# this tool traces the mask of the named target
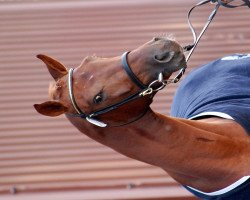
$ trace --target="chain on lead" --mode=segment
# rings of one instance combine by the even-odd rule
[[[158,79],[150,83],[147,89],[140,93],[140,96],[144,96],[152,94],[154,92],[156,92],[163,89],[168,83],[166,85],[166,81],[164,80],[163,79],[163,75],[164,74],[160,73],[159,72]],[[152,86],[156,85],[156,83],[158,87],[155,88]]]

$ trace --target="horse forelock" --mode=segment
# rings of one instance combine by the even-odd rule
[[[63,81],[62,83],[62,79],[61,81],[60,79],[55,82],[50,82],[48,91],[49,97],[50,99],[54,100],[58,100],[60,96],[60,91],[59,91],[62,87]]]
[[[49,86],[48,93],[50,99],[54,100],[54,94],[56,89],[55,88],[56,83],[54,82],[50,82]]]

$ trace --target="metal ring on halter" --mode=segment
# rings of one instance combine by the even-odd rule
[[[163,75],[161,72],[158,76],[158,79],[154,81],[151,82],[146,90],[143,91],[138,95],[143,96],[144,96],[152,94],[154,92],[156,92],[163,89],[167,84],[168,83],[164,80],[163,79]],[[160,83],[161,85],[157,87],[159,88],[154,89],[153,86],[155,84],[159,84]]]
[[[147,87],[152,88],[153,91],[158,91],[162,89],[166,86],[164,82],[160,82],[159,80],[154,80],[156,81],[151,82],[149,86]],[[160,84],[158,83],[162,84],[157,88],[155,89],[153,88],[154,84]]]

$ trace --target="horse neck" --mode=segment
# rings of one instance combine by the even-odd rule
[[[211,176],[211,170],[218,168],[220,173],[214,175],[216,179],[218,175],[223,173],[218,165],[218,159],[224,160],[226,154],[229,156],[234,153],[229,149],[234,145],[233,142],[221,135],[215,134],[206,130],[202,130],[202,127],[197,128],[186,123],[185,121],[166,116],[161,115],[150,110],[143,118],[131,124],[120,127],[99,128],[92,125],[83,120],[75,119],[72,122],[79,130],[93,139],[131,158],[151,164],[160,167],[169,173],[180,182],[184,184],[191,185],[192,178],[188,174],[195,174],[197,178]],[[229,167],[223,166],[226,172],[230,171],[230,167],[234,164],[227,161]]]

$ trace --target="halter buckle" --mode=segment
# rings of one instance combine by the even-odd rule
[[[153,93],[153,89],[149,87],[150,88],[148,88],[139,94],[139,96],[143,96],[142,97],[149,95]]]
[[[98,120],[94,119],[90,117],[86,117],[86,120],[91,123],[99,127],[103,127],[101,128],[107,127],[107,124]]]

